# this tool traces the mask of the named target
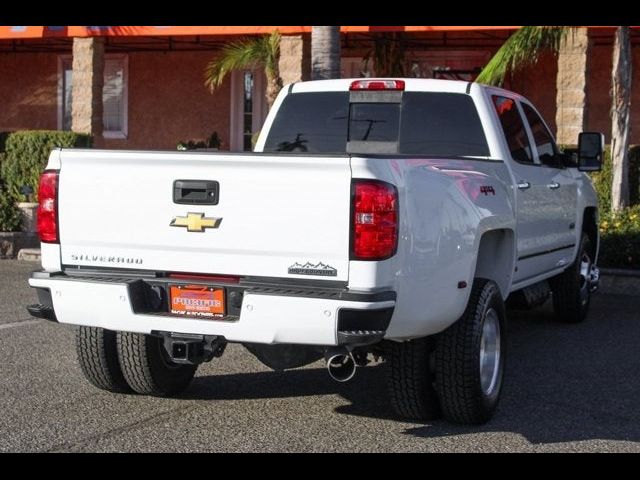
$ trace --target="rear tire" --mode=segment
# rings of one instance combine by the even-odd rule
[[[593,263],[591,256],[591,243],[587,234],[583,233],[578,254],[574,263],[561,274],[550,280],[550,285],[552,290],[553,304],[556,320],[565,323],[581,323],[587,318],[591,297],[590,270]]]
[[[501,294],[495,282],[484,279],[475,279],[467,307],[460,319],[437,337],[435,353],[435,385],[444,418],[455,423],[478,425],[485,423],[491,418],[497,406],[501,391],[506,347],[505,310]]]
[[[385,349],[388,392],[392,408],[401,417],[418,421],[435,419],[439,414],[438,400],[433,385],[433,378],[429,364],[431,350],[429,340],[424,338],[403,342],[388,341]]]
[[[197,365],[183,365],[172,363],[165,351],[161,337],[150,335],[126,332],[118,332],[117,339],[118,354],[124,377],[131,388],[137,393],[162,397],[174,396],[187,388],[197,369]]]
[[[96,327],[80,326],[76,331],[76,348],[78,360],[83,373],[86,378],[91,384],[100,389],[116,393],[127,393],[132,391],[123,375],[118,357],[116,332]]]

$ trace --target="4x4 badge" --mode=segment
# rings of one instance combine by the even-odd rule
[[[195,213],[189,212],[186,217],[177,216],[171,221],[170,226],[177,227],[186,227],[188,232],[204,232],[206,228],[218,228],[223,218],[207,217],[206,218],[204,213]]]

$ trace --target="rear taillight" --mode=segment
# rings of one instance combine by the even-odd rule
[[[39,193],[38,195],[39,205],[37,213],[38,233],[42,242],[51,243],[59,243],[58,232],[58,225],[57,196],[59,171],[45,171],[41,176],[39,186]]]
[[[398,237],[398,196],[396,187],[390,184],[375,180],[355,180],[354,185],[352,229],[352,248],[351,257],[356,260],[383,260],[394,255],[397,249]]]
[[[402,80],[358,80],[352,82],[350,86],[350,91],[369,90],[380,90],[403,91],[405,88],[405,82]]]

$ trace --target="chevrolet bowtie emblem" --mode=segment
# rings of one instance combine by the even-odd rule
[[[218,228],[223,218],[215,218],[205,217],[203,213],[193,213],[189,212],[186,217],[177,216],[171,221],[170,226],[177,227],[186,227],[188,232],[204,232],[206,228]]]

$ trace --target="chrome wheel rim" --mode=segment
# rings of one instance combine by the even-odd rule
[[[501,357],[500,338],[500,326],[498,314],[492,307],[486,311],[482,332],[480,350],[480,371],[481,387],[485,395],[490,396],[495,390],[497,385],[500,368]]]
[[[592,268],[591,261],[587,253],[583,253],[581,260],[580,267],[580,302],[583,307],[589,301],[591,271]]]

